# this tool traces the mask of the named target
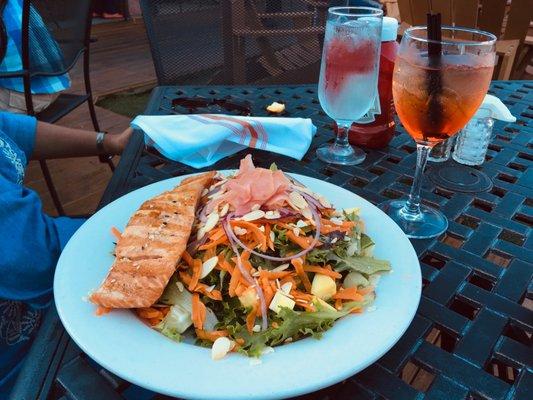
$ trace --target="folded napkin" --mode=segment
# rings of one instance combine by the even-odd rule
[[[308,150],[316,129],[311,120],[300,118],[250,117],[234,116],[215,114],[197,114],[193,115],[145,116],[137,116],[131,124],[134,128],[141,129],[146,135],[147,144],[153,145],[157,150],[170,159],[184,163],[195,168],[201,168],[209,166],[221,159],[237,152],[247,147],[261,149],[278,153],[300,160]]]

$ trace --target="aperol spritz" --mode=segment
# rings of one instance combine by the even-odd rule
[[[402,39],[393,77],[393,93],[394,103],[400,120],[407,131],[417,144],[417,167],[408,200],[393,200],[382,203],[380,207],[402,228],[409,238],[432,238],[447,230],[448,222],[443,213],[430,207],[420,204],[420,194],[422,175],[430,151],[433,146],[458,133],[473,116],[481,104],[489,86],[495,61],[495,47],[496,37],[489,33],[467,28],[442,27],[442,41],[428,40],[427,27],[414,27],[405,31]]]

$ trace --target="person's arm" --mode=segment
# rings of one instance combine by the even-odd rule
[[[0,112],[0,130],[12,138],[25,153],[28,160],[32,158],[36,159],[59,158],[82,156],[93,156],[98,154],[96,143],[97,132],[68,128],[37,121],[34,117],[4,112]],[[122,153],[132,133],[133,129],[129,128],[120,133],[112,133],[106,134],[103,142],[104,153],[114,155]]]
[[[50,124],[38,121],[32,158],[37,159],[58,158],[88,156],[98,155],[96,143],[97,132],[74,129]],[[103,145],[104,153],[112,155],[121,154],[127,143],[132,133],[132,128],[128,128],[122,132],[117,134],[106,134],[104,138]]]
[[[78,229],[84,220],[64,217],[52,218],[42,213],[41,201],[36,193],[4,178],[1,174],[0,176],[0,230],[3,234],[0,243],[0,298],[18,301],[26,301],[36,305],[45,305],[51,298],[55,266],[61,251],[74,232]]]

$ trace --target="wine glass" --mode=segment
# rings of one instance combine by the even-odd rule
[[[377,85],[383,11],[379,9],[370,7],[331,7],[328,11],[318,90],[320,103],[326,114],[335,120],[338,132],[335,141],[332,145],[326,144],[317,149],[317,157],[325,162],[346,165],[353,165],[361,163],[365,157],[365,153],[360,149],[352,147],[348,141],[348,134],[351,124],[362,117],[371,107],[377,94]]]
[[[440,211],[420,204],[420,192],[423,172],[432,147],[459,132],[473,116],[482,102],[490,84],[495,62],[495,47],[496,37],[490,33],[465,28],[449,27],[442,27],[442,41],[427,40],[427,27],[414,27],[405,31],[400,46],[393,77],[393,95],[395,107],[400,120],[411,137],[415,140],[417,147],[417,164],[411,191],[407,200],[399,200],[387,201],[379,205],[403,230],[409,238],[431,238],[439,235],[447,229],[448,221]]]

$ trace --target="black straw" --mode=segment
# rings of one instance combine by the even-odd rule
[[[441,28],[441,13],[436,14],[428,13],[427,20],[428,57],[427,87],[428,95],[428,115],[432,131],[434,132],[426,132],[431,136],[440,136],[440,126],[442,122],[442,106],[440,100],[442,89],[441,64],[441,59],[442,47],[440,42],[442,37]]]

